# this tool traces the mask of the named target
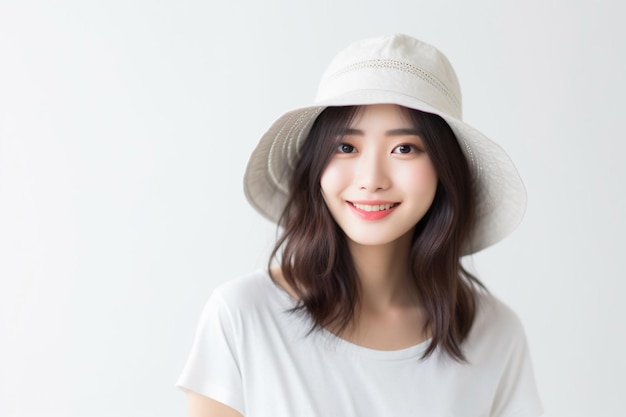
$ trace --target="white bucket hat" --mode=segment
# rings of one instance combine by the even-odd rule
[[[455,72],[446,57],[435,47],[402,34],[385,37],[361,40],[350,45],[335,57],[322,77],[314,105],[290,111],[275,121],[261,139],[251,156],[244,177],[244,191],[249,202],[260,214],[277,223],[288,199],[288,187],[299,150],[317,116],[327,107],[391,103],[439,115],[447,122],[456,136],[469,164],[476,193],[476,225],[465,247],[464,254],[477,252],[503,239],[517,227],[525,211],[526,195],[523,183],[514,165],[504,150],[484,135],[462,121],[462,108],[460,87]]]

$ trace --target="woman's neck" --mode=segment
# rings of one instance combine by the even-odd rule
[[[361,286],[361,309],[379,311],[394,307],[403,307],[419,305],[417,291],[410,279],[409,262],[409,256],[411,240],[411,233],[408,234],[386,245],[373,246],[359,245],[353,242],[348,243],[355,267]]]

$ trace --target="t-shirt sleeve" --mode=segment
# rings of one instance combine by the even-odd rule
[[[186,363],[176,385],[184,391],[192,391],[213,399],[231,407],[244,415],[244,404],[242,388],[242,381],[238,358],[238,348],[234,318],[218,288],[213,293],[204,308],[199,322],[192,348]]]
[[[536,384],[529,350],[525,334],[521,323],[515,315],[509,329],[513,331],[511,335],[507,358],[499,382],[491,415],[493,417],[536,417],[544,414]]]

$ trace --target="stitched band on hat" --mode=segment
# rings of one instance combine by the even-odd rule
[[[326,108],[324,107],[319,107],[313,109],[306,112],[303,116],[308,118],[308,121],[305,123],[310,123],[318,117],[321,112]],[[300,130],[295,138],[296,149],[300,149],[304,140],[309,133],[309,129],[304,128]],[[310,128],[310,125],[305,127]]]
[[[277,158],[286,160],[288,169],[293,170],[295,166],[298,151],[300,147],[305,130],[303,124],[305,125],[317,117],[324,108],[315,108],[305,110],[298,114],[294,114],[290,115],[275,136],[275,138],[272,142],[268,154],[268,172],[271,179],[275,186],[284,193],[288,193],[287,183],[285,181],[285,171],[277,172],[273,163],[276,151],[281,152]],[[278,146],[281,146],[280,150],[276,150]]]
[[[294,170],[296,164],[297,154],[300,148],[303,137],[306,129],[308,135],[308,124],[310,121],[318,116],[322,109],[313,108],[315,109],[308,109],[302,112],[298,117],[296,121],[287,132],[285,145],[288,146],[286,150],[289,167]]]
[[[460,100],[448,89],[444,83],[428,72],[416,66],[401,61],[385,59],[377,59],[373,60],[363,61],[348,66],[338,71],[328,78],[335,78],[352,71],[367,68],[387,68],[402,71],[418,77],[425,81],[437,89],[447,97],[454,102],[456,106],[460,107]]]

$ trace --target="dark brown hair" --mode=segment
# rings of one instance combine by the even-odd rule
[[[341,332],[352,322],[360,295],[359,281],[343,232],[331,216],[321,195],[321,177],[341,138],[341,134],[358,113],[359,107],[328,107],[318,117],[302,147],[290,185],[290,196],[279,223],[284,229],[271,254],[270,261],[282,250],[281,265],[284,278],[297,294],[299,302],[294,311],[305,312],[312,318],[313,329],[328,328]],[[410,121],[419,132],[438,177],[438,185],[433,203],[414,231],[410,255],[412,278],[422,300],[427,318],[425,327],[431,331],[431,341],[423,356],[428,357],[439,345],[455,360],[465,361],[461,346],[472,325],[476,310],[476,285],[483,285],[463,268],[460,262],[463,246],[471,232],[474,219],[474,195],[469,167],[457,140],[449,125],[439,116],[411,109],[405,109]]]

